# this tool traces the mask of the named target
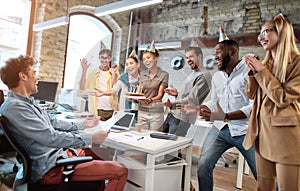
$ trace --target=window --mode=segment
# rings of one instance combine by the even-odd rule
[[[95,68],[99,63],[98,54],[100,45],[100,41],[102,41],[108,49],[111,49],[112,35],[111,31],[100,19],[93,16],[81,14],[75,14],[70,16],[67,51],[66,56],[66,61],[64,77],[64,89],[77,89],[81,75],[81,68],[80,59],[85,58],[91,64],[89,68]]]
[[[31,1],[29,0],[0,0],[0,27],[1,25],[0,32],[0,66],[2,66],[6,60],[11,57],[15,57],[21,54],[26,54],[28,35],[29,23],[30,19]],[[0,89],[8,90],[7,88],[0,79]]]
[[[12,31],[10,37],[10,46],[13,47],[17,47],[18,43],[19,32],[17,31]]]

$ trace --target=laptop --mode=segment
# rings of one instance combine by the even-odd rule
[[[118,131],[129,131],[132,127],[133,122],[134,120],[135,114],[130,112],[120,111],[115,111],[112,117],[109,119],[103,124],[102,125],[103,129],[107,130]]]

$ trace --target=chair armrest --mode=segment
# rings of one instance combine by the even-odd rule
[[[71,165],[76,165],[82,163],[88,162],[93,160],[94,159],[90,156],[84,156],[82,157],[78,157],[63,159],[58,160],[56,163],[58,166]]]

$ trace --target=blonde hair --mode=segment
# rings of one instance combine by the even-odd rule
[[[266,23],[265,24],[265,25],[270,24],[274,25],[276,29],[278,37],[278,41],[276,50],[276,54],[275,58],[272,58],[271,51],[267,51],[264,59],[261,63],[269,65],[273,60],[273,67],[272,72],[275,77],[282,83],[284,83],[286,79],[286,75],[288,63],[290,63],[296,55],[300,55],[299,51],[296,45],[293,27],[289,22],[284,19],[280,18],[273,20]]]

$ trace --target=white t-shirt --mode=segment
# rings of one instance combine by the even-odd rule
[[[100,96],[102,97],[98,97],[97,105],[97,109],[110,110],[112,110],[112,107],[110,101],[110,96]],[[109,74],[109,71],[104,71],[100,70],[100,76],[98,84],[98,89],[105,91],[107,91],[107,78]]]

